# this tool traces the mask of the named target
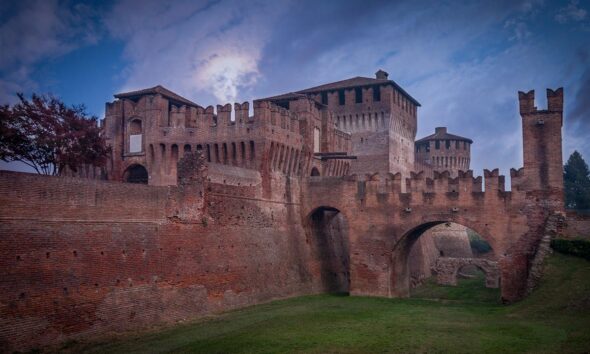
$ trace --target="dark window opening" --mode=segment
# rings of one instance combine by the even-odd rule
[[[191,151],[191,145],[187,144],[185,144],[184,147],[184,153],[190,153]]]
[[[374,86],[373,89],[373,101],[380,101],[381,99],[380,87],[378,86]]]
[[[222,146],[223,159],[223,163],[226,164],[228,160],[228,151],[227,144],[225,143],[223,143]]]
[[[179,156],[179,150],[178,145],[174,144],[173,144],[171,148],[171,157],[173,161],[177,161]]]
[[[243,142],[240,143],[241,149],[241,156],[243,162],[246,158],[246,152],[245,143]]]
[[[345,91],[343,90],[339,90],[338,93],[339,105],[344,105],[345,103]]]
[[[254,160],[255,156],[255,145],[254,141],[250,141],[250,159],[253,160]]]
[[[236,146],[235,142],[230,143],[232,144],[232,160],[235,161],[236,161],[237,157]]]
[[[441,141],[437,140],[435,142],[435,149],[440,149],[440,142]]]
[[[327,91],[323,91],[325,92],[321,92],[321,102],[322,104],[326,104],[326,105],[328,104],[328,100]]]
[[[447,140],[445,141],[446,149],[450,149],[451,144],[450,140]]]
[[[355,103],[362,103],[362,88],[358,87],[356,88],[355,89]]]
[[[311,171],[311,176],[320,176],[320,174],[319,170],[315,167],[313,167]]]

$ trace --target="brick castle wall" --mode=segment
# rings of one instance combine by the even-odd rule
[[[295,182],[275,182],[276,194],[266,200],[261,198],[260,187],[238,187],[235,179],[231,185],[209,184],[207,216],[195,221],[184,222],[169,216],[178,212],[169,206],[177,187],[157,187],[67,178],[49,177],[7,172],[0,172],[0,312],[0,350],[5,351],[32,348],[64,341],[191,319],[202,315],[279,298],[322,291],[317,270],[313,265],[318,257],[304,239],[306,234],[301,225],[296,195],[299,190]]]

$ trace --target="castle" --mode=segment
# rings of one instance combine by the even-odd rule
[[[547,90],[548,110],[534,108],[534,91],[519,94],[523,131],[524,168],[511,170],[511,191],[497,170],[485,170],[483,179],[468,171],[471,141],[437,129],[434,135],[415,142],[418,102],[380,71],[374,79],[360,77],[255,101],[251,117],[249,103],[204,108],[160,86],[116,95],[117,100],[107,104],[104,132],[113,154],[104,170],[81,169],[78,176],[51,177],[0,171],[0,351],[17,350],[170,323],[281,298],[341,290],[354,295],[406,297],[412,284],[412,250],[434,229],[452,223],[473,229],[493,247],[493,259],[477,259],[439,254],[435,265],[438,281],[452,285],[461,266],[474,265],[484,269],[487,286],[499,287],[504,302],[518,301],[535,288],[549,240],[564,229],[561,133],[563,118],[563,90]]]

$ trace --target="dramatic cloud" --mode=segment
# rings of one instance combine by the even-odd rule
[[[110,93],[162,85],[202,105],[249,100],[279,94],[356,76],[372,76],[380,67],[420,102],[418,138],[431,133],[436,126],[448,126],[450,132],[474,139],[472,168],[479,174],[483,168],[500,167],[503,173],[522,164],[522,144],[516,91],[536,89],[538,108],[545,108],[545,89],[564,86],[566,98],[564,155],[577,149],[590,159],[589,122],[590,73],[589,68],[590,29],[587,3],[575,1],[511,0],[463,2],[335,1],[289,0],[255,1],[224,0],[206,1],[181,0],[170,3],[153,0],[118,0],[100,10],[41,1],[3,7],[13,15],[2,17],[2,47],[8,48],[0,59],[0,89],[7,91],[35,83],[30,79],[36,63],[67,54],[83,43],[91,43],[97,32],[121,46],[123,55],[117,52],[106,65],[117,65],[119,76]],[[38,17],[32,28],[25,28],[29,21],[27,11]],[[87,80],[92,81],[92,70],[88,70]],[[96,12],[103,17],[96,21]],[[19,40],[27,43],[20,47]]]
[[[218,102],[237,101],[239,94],[252,88],[259,78],[259,64],[262,48],[272,28],[275,19],[281,11],[281,6],[272,2],[217,1],[205,2],[186,1],[174,2],[173,6],[160,1],[141,1],[125,0],[115,6],[106,20],[109,29],[113,35],[125,42],[125,54],[130,63],[125,86],[121,89],[133,89],[158,84],[163,84],[182,94],[193,97],[199,97],[212,101],[211,93]]]
[[[61,5],[55,0],[27,0],[16,2],[3,2],[0,6],[0,17],[2,21],[0,28],[0,89],[0,99],[4,102],[13,100],[15,92],[26,91],[36,88],[37,84],[31,77],[35,64],[45,60],[61,56],[84,44],[95,43],[97,39],[97,33],[94,27],[94,21],[89,20],[94,16],[94,10],[87,6],[82,4],[67,6]]]
[[[565,7],[561,8],[555,18],[558,22],[563,24],[570,21],[579,22],[585,20],[587,17],[587,11],[584,9],[579,7],[579,1],[573,0]]]

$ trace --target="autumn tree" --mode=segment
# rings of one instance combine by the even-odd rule
[[[581,155],[578,151],[574,151],[568,160],[564,167],[564,183],[566,208],[573,209],[590,209],[590,174],[588,166]]]
[[[22,94],[18,94],[19,102],[13,105],[4,105],[0,107],[0,159],[7,162],[19,161],[33,168],[38,174],[56,175],[68,168],[75,172],[83,165],[100,166],[104,164],[110,150],[107,146],[99,128],[97,118],[88,116],[84,105],[68,106],[57,98],[50,96],[33,94],[30,100]]]

